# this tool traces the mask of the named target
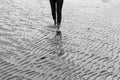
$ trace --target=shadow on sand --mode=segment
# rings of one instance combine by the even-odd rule
[[[44,29],[51,32],[55,32],[56,30],[56,26],[52,25],[48,25],[44,27]]]

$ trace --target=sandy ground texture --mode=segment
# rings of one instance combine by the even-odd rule
[[[65,0],[63,8],[63,15],[61,29],[61,33],[56,34],[55,29],[48,26],[53,23],[50,9],[49,0],[0,0],[0,80],[120,80],[120,0]]]

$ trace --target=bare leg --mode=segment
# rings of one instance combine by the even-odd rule
[[[63,0],[57,0],[57,23],[60,24],[61,24],[62,12]]]
[[[54,22],[55,25],[56,23],[56,0],[50,0],[51,9],[52,15]]]

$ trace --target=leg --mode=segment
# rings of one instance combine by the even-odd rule
[[[50,0],[51,9],[52,15],[54,22],[55,25],[56,23],[56,0]]]
[[[62,12],[63,0],[57,0],[57,23],[60,24],[61,24]]]

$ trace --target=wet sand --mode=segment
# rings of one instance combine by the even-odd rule
[[[120,4],[119,0],[91,0],[65,0],[63,8],[63,15],[61,28],[61,32],[56,33],[55,28],[48,27],[53,23],[50,9],[49,0],[0,0],[0,80],[120,80]]]

